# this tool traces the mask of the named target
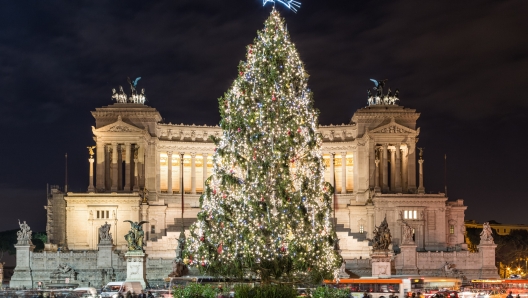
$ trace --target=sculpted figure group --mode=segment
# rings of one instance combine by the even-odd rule
[[[107,241],[112,242],[112,235],[110,232],[111,225],[106,222],[105,223],[105,224],[100,227],[99,230],[99,238],[101,242],[103,242]]]
[[[19,222],[20,229],[17,233],[17,240],[20,242],[28,241],[31,242],[32,232],[28,224],[24,220],[22,224],[19,219],[18,223]]]
[[[131,230],[123,237],[126,239],[129,251],[143,251],[144,236],[144,232],[142,228],[142,224],[144,223],[148,223],[148,221],[133,222],[129,220],[125,220],[124,222],[129,222],[131,225]]]
[[[141,93],[138,93],[136,88],[137,84],[137,82],[142,78],[140,77],[139,77],[132,81],[130,78],[127,78],[129,84],[131,89],[131,94],[129,98],[126,93],[124,91],[122,86],[119,87],[119,92],[117,92],[115,88],[111,90],[113,91],[112,99],[116,100],[117,103],[131,103],[144,104],[146,100],[145,91],[144,87],[141,89]]]
[[[368,99],[368,105],[395,105],[397,100],[399,102],[399,92],[398,88],[394,93],[394,95],[389,87],[387,94],[383,94],[383,88],[387,80],[388,79],[378,81],[373,79],[369,79],[376,85],[372,88],[377,92],[374,96],[369,88],[367,91]]]
[[[391,243],[392,243],[392,239],[386,218],[385,218],[379,227],[376,227],[374,231],[374,238],[372,239],[373,245],[373,250],[376,251],[384,251],[388,250]]]
[[[483,224],[483,229],[481,233],[480,234],[481,240],[488,242],[493,242],[493,233],[488,221]]]

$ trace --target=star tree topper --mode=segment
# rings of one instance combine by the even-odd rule
[[[297,12],[297,8],[300,8],[301,3],[297,1],[293,0],[263,0],[263,6],[264,6],[268,3],[274,3],[278,2],[284,5],[288,8],[294,12]]]

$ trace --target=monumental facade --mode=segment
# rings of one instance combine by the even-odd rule
[[[92,113],[96,124],[92,128],[95,144],[89,144],[87,158],[90,166],[86,193],[62,192],[56,186],[48,196],[47,213],[47,231],[49,242],[44,253],[31,253],[33,281],[45,280],[53,268],[46,265],[46,260],[57,266],[66,262],[76,271],[76,280],[81,284],[101,285],[113,279],[124,279],[126,267],[124,254],[127,250],[126,235],[130,229],[126,219],[134,222],[145,221],[146,280],[155,285],[170,273],[182,225],[186,231],[199,212],[199,198],[204,188],[204,183],[212,172],[212,160],[215,147],[209,136],[221,136],[220,128],[215,126],[162,123],[162,116],[155,108],[144,105],[144,100],[119,100],[115,104],[95,109]],[[476,253],[469,253],[464,243],[465,228],[464,219],[465,206],[463,200],[450,200],[442,193],[426,194],[423,180],[425,159],[417,143],[420,130],[415,124],[421,113],[396,104],[394,100],[386,101],[369,97],[369,105],[356,111],[348,124],[320,126],[319,131],[323,137],[323,151],[326,164],[325,179],[336,187],[335,210],[340,249],[348,270],[357,275],[371,275],[372,240],[376,228],[384,219],[391,232],[392,273],[448,275],[446,264],[454,266],[468,278],[487,278],[498,277],[494,260],[494,244],[487,242],[487,246]],[[110,244],[100,237],[100,228],[105,224],[112,235]],[[84,261],[90,258],[98,259],[100,254],[106,261]],[[119,94],[114,91],[114,98],[119,99]]]

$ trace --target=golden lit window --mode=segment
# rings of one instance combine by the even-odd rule
[[[417,211],[415,210],[404,210],[403,215],[404,219],[415,219],[419,218],[417,216]]]

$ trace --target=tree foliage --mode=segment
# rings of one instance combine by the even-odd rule
[[[312,94],[307,85],[308,75],[294,45],[290,40],[284,21],[274,9],[253,44],[247,47],[246,61],[241,62],[238,68],[239,74],[228,91],[219,100],[222,136],[213,139],[217,147],[213,159],[213,174],[206,182],[206,188],[200,200],[201,211],[197,214],[197,221],[191,228],[191,235],[186,246],[185,262],[199,267],[210,275],[230,277],[258,276],[265,284],[272,281],[287,282],[310,279],[315,282],[325,278],[332,278],[341,262],[341,257],[333,250],[337,237],[331,219],[332,187],[324,181],[324,162],[321,150],[322,136],[317,132],[318,112],[313,106]]]

